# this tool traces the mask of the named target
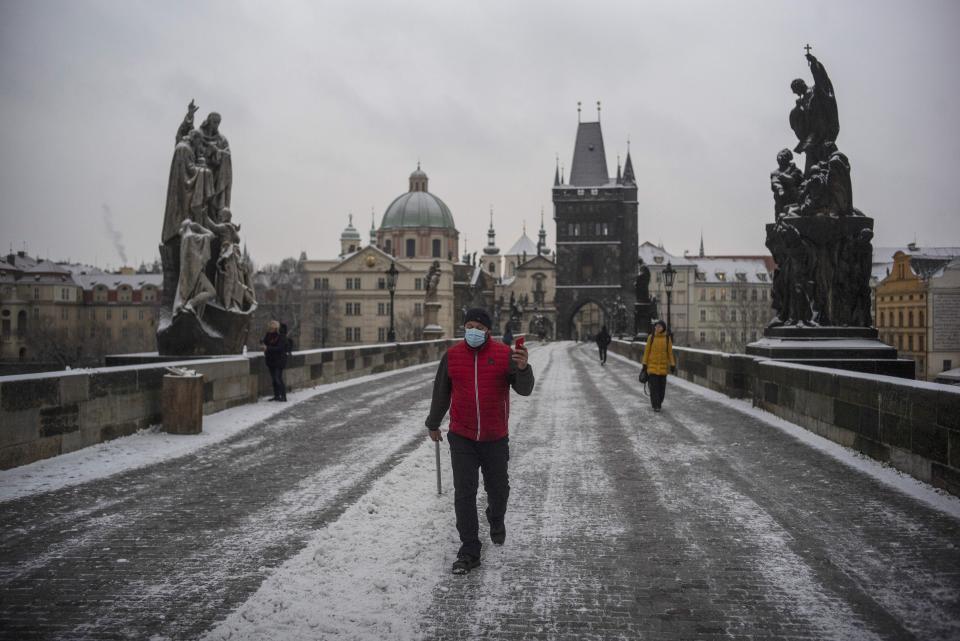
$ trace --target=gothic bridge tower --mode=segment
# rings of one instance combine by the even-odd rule
[[[582,339],[592,337],[604,323],[613,334],[615,328],[614,317],[616,298],[620,296],[627,310],[628,326],[632,327],[634,292],[633,282],[636,275],[638,254],[638,214],[637,187],[629,147],[622,175],[618,161],[617,176],[612,179],[608,173],[600,122],[598,102],[598,120],[594,122],[579,122],[569,180],[565,183],[558,168],[552,189],[557,245],[557,283],[556,298],[558,339]]]

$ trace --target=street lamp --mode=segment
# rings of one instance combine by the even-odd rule
[[[395,342],[396,338],[394,326],[394,299],[396,288],[398,271],[395,266],[395,262],[391,261],[390,269],[386,271],[387,288],[390,295],[390,326],[387,338],[389,343]]]
[[[667,323],[668,331],[672,331],[671,309],[672,295],[672,289],[676,272],[672,267],[671,263],[668,261],[667,265],[663,272],[664,284],[667,296]]]

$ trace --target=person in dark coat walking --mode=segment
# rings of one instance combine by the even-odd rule
[[[280,330],[281,326],[279,322],[272,319],[268,325],[268,331],[261,341],[263,345],[265,362],[270,374],[274,395],[271,401],[286,402],[286,392],[283,380],[283,370],[285,365],[287,350],[287,338],[285,334],[281,334]]]
[[[487,498],[486,517],[490,527],[490,537],[494,544],[502,545],[506,539],[505,516],[510,487],[508,477],[509,444],[508,428],[510,388],[523,396],[531,395],[534,385],[534,376],[525,347],[512,348],[490,337],[491,318],[484,309],[474,308],[465,315],[465,336],[463,341],[449,348],[441,360],[435,377],[430,412],[425,423],[432,441],[443,441],[439,427],[449,408],[450,418],[448,437],[454,481],[454,501],[457,527],[461,545],[452,568],[453,574],[465,574],[480,564],[481,545],[476,500],[478,488],[478,472],[482,471]]]
[[[602,327],[595,340],[599,350],[599,356],[601,364],[605,366],[605,364],[607,357],[607,350],[608,346],[612,340],[612,338],[605,325]]]
[[[509,323],[508,323],[507,327],[502,336],[502,342],[507,345],[512,345],[513,341],[513,335]]]

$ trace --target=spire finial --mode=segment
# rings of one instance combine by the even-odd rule
[[[350,213],[348,213],[348,226],[352,227],[352,212]]]
[[[598,122],[600,121],[601,107],[601,101],[599,100],[598,99],[596,103],[597,107],[597,116]]]
[[[581,103],[579,100],[577,103],[578,123],[582,122],[581,121]]]
[[[523,234],[526,235],[526,222],[524,218],[523,222],[522,231],[523,229]]]
[[[627,151],[628,155],[630,151],[630,147],[631,141],[630,143],[630,138],[629,133],[626,141],[627,145]]]
[[[375,229],[375,208],[372,204],[371,207],[371,229]]]
[[[492,231],[493,227],[493,207],[491,203],[490,208],[490,228]]]
[[[699,257],[703,257],[705,256],[704,252],[703,231],[701,227],[700,240]]]

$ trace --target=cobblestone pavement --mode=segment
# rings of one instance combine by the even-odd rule
[[[335,519],[423,438],[422,425],[429,406],[425,394],[435,372],[430,367],[383,378],[367,386],[351,386],[316,396],[222,443],[189,456],[87,484],[0,504],[0,639],[146,639],[159,634],[172,639],[195,639],[256,590],[269,570],[296,553],[315,530]]]
[[[405,614],[417,619],[423,639],[960,639],[960,523],[754,418],[669,383],[663,414],[654,414],[638,391],[635,366],[612,359],[601,369],[590,347],[558,342],[535,350],[531,357],[538,379],[534,395],[511,404],[511,494],[505,547],[485,546],[483,565],[463,578],[441,572],[421,611]],[[300,551],[315,532],[331,522],[404,459],[420,439],[433,372],[429,368],[319,395],[221,444],[180,459],[71,488],[0,504],[0,639],[101,639],[196,638],[243,603],[276,566]],[[443,505],[452,512],[452,492]]]
[[[663,414],[654,414],[638,391],[637,367],[612,359],[601,369],[593,347],[566,344],[547,347],[546,369],[539,376],[533,403],[515,402],[511,418],[511,501],[507,516],[508,540],[503,549],[485,545],[483,566],[466,577],[447,576],[439,582],[422,632],[425,639],[558,639],[960,639],[960,523],[819,452],[759,420],[669,384]]]

